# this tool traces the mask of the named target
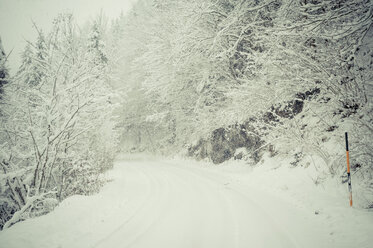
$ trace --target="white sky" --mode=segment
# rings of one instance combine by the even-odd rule
[[[102,10],[109,19],[118,17],[122,10],[125,14],[136,0],[0,0],[0,35],[6,53],[9,53],[13,48],[13,51],[9,58],[9,65],[12,73],[14,73],[20,64],[20,55],[26,43],[25,40],[35,40],[36,33],[32,26],[32,20],[46,33],[51,27],[51,23],[58,13],[69,11],[73,13],[80,26]]]

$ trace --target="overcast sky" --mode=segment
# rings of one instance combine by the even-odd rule
[[[108,18],[114,18],[118,16],[123,9],[124,13],[130,9],[132,4],[135,0],[0,0],[0,35],[6,53],[9,53],[13,48],[13,51],[9,58],[9,65],[13,74],[20,63],[20,54],[25,44],[25,40],[34,40],[36,36],[34,29],[32,27],[31,19],[46,32],[51,28],[51,23],[58,13],[69,11],[73,13],[79,25],[81,25],[102,10]]]

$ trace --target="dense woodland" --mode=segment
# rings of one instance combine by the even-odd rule
[[[22,55],[22,64],[15,76],[8,73],[6,50],[0,53],[1,104],[0,113],[0,226],[6,228],[21,220],[48,212],[62,200],[73,194],[89,194],[97,191],[103,182],[100,173],[111,168],[116,152],[150,152],[168,156],[180,154],[219,163],[232,159],[243,159],[250,165],[256,165],[266,154],[292,159],[291,166],[315,166],[320,175],[314,182],[320,184],[325,177],[340,177],[341,183],[346,183],[344,132],[349,132],[352,170],[355,185],[362,193],[358,200],[361,207],[371,207],[373,203],[373,60],[373,4],[371,0],[249,0],[214,0],[192,1],[170,0],[138,0],[131,12],[109,23],[102,14],[83,27],[77,27],[71,14],[62,14],[55,19],[53,29],[46,34],[35,25],[38,40],[28,42]]]

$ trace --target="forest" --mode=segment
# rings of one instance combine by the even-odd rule
[[[217,165],[229,160],[243,160],[250,166],[259,166],[265,154],[291,159],[293,167],[315,167],[319,174],[314,184],[321,184],[326,177],[337,177],[343,185],[347,180],[344,133],[349,132],[351,171],[355,186],[362,192],[356,201],[360,208],[373,208],[373,2],[369,0],[194,0],[138,0],[129,13],[109,22],[103,13],[82,27],[77,25],[72,14],[62,13],[54,19],[52,30],[45,32],[33,24],[38,39],[27,43],[22,54],[22,64],[12,76],[8,71],[7,54],[0,44],[0,229],[5,229],[22,220],[48,213],[63,200],[72,195],[96,193],[105,182],[102,173],[112,168],[115,157],[120,153],[150,153],[168,157],[175,155],[210,161]]]

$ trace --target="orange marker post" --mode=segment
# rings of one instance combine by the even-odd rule
[[[352,199],[352,189],[351,182],[350,167],[349,154],[348,139],[348,135],[346,131],[345,133],[346,149],[347,166],[348,185],[348,187],[350,195],[349,198],[351,208],[353,204]]]

